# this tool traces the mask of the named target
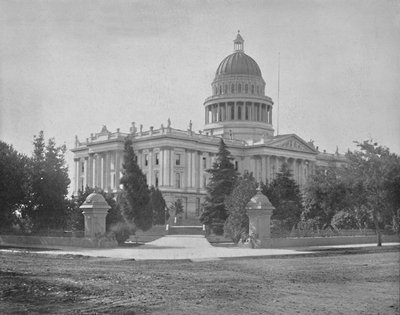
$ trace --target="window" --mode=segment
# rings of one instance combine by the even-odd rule
[[[157,188],[159,184],[159,174],[157,171],[154,173],[155,177],[155,187]]]
[[[257,94],[259,94],[259,86],[257,86]]]
[[[247,95],[248,91],[248,84],[245,84],[245,92]]]
[[[231,105],[231,120],[234,120],[234,105]]]
[[[203,188],[206,188],[207,182],[207,177],[204,173],[203,178]]]
[[[248,120],[249,118],[249,108],[246,104],[245,109],[245,119]]]
[[[222,86],[219,86],[219,94],[222,94]]]
[[[83,161],[81,164],[81,172],[84,173],[85,171],[85,164]]]
[[[238,84],[238,93],[241,93],[241,84]]]
[[[225,83],[224,90],[224,94],[227,94],[228,87]]]
[[[237,113],[238,111],[237,115],[238,113],[238,120],[241,120],[241,115],[242,117],[241,112],[241,106],[238,106]]]
[[[206,157],[203,157],[203,169],[206,169],[207,167],[207,162]]]
[[[234,90],[234,84],[232,84],[231,87],[231,93],[234,93],[235,88]]]
[[[145,166],[148,166],[148,154],[145,154],[144,157],[145,162]]]
[[[180,173],[176,173],[175,176],[175,186],[176,188],[180,188],[181,186],[181,182]]]
[[[200,214],[200,198],[196,198],[196,216],[199,216]]]
[[[254,94],[254,85],[252,85],[251,88],[251,94]]]
[[[179,166],[180,164],[181,166],[181,154],[175,154],[175,165]]]
[[[238,171],[238,161],[235,161],[235,170]]]
[[[159,153],[155,153],[155,165],[159,165]]]

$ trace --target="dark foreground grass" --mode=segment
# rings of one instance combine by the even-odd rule
[[[176,261],[142,262],[71,256],[44,255],[31,252],[0,252],[0,314],[165,314],[387,314],[399,314],[399,258],[398,247],[379,248],[329,251],[314,256],[298,257],[235,259],[201,262]]]

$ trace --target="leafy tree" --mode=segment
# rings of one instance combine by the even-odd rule
[[[49,139],[47,145],[45,144],[43,131],[40,131],[39,135],[34,137],[34,150],[31,162],[31,178],[30,202],[26,210],[27,217],[31,217],[35,230],[61,228],[65,225],[66,199],[70,182],[68,176],[68,169],[64,158],[66,150],[66,145],[57,146],[53,138]]]
[[[123,176],[120,181],[124,190],[120,197],[121,199],[121,209],[123,215],[127,221],[134,224],[138,229],[147,230],[152,226],[153,216],[150,205],[150,194],[145,175],[142,172],[137,163],[137,158],[133,150],[131,140],[127,139],[125,142],[124,161],[123,168]]]
[[[177,217],[184,212],[184,208],[181,199],[177,199],[171,206],[171,212]]]
[[[238,175],[234,168],[230,154],[223,140],[221,138],[217,155],[217,156],[212,168],[206,171],[211,175],[210,180],[206,188],[207,194],[204,205],[204,210],[200,218],[202,224],[220,226],[221,230],[217,232],[222,233],[222,227],[228,215],[224,203],[226,196],[230,195]]]
[[[249,232],[249,219],[245,208],[247,204],[250,200],[256,193],[256,182],[253,176],[249,173],[245,173],[242,177],[238,177],[234,187],[230,195],[226,197],[225,202],[225,206],[229,214],[227,219],[224,225],[224,234],[232,239],[234,243],[238,243],[241,238],[244,234]]]
[[[153,186],[150,189],[150,203],[153,215],[153,224],[155,225],[159,225],[166,224],[166,220],[170,219],[169,218],[169,214],[167,210],[166,203],[162,195],[161,191]]]
[[[348,163],[346,167],[343,176],[351,190],[357,193],[352,195],[351,201],[352,205],[363,211],[370,216],[374,224],[378,238],[378,246],[381,246],[381,228],[388,224],[392,224],[393,227],[398,226],[398,221],[397,213],[400,206],[400,189],[400,157],[392,152],[387,148],[379,145],[375,142],[371,141],[364,141],[361,143],[356,141],[359,150],[353,152],[349,151],[347,154]]]
[[[262,191],[269,199],[272,204],[275,208],[272,218],[274,220],[280,220],[285,227],[289,229],[299,222],[303,207],[302,206],[302,199],[299,187],[293,178],[291,172],[286,163],[283,163],[281,168],[275,179],[268,185],[264,186]]]
[[[344,209],[348,206],[346,197],[348,193],[347,187],[341,178],[338,168],[333,167],[326,169],[321,169],[316,171],[315,175],[311,176],[304,190],[303,196],[304,202],[304,206],[303,219],[314,219],[318,226],[323,229],[330,227],[333,228],[332,224],[332,220],[336,213]]]
[[[16,212],[21,210],[26,201],[29,183],[28,181],[29,177],[28,170],[29,160],[26,156],[19,153],[10,145],[4,142],[0,141],[0,229],[9,229],[16,220]]]

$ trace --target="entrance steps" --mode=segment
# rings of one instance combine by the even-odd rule
[[[183,226],[173,226],[167,225],[167,235],[205,235],[205,230],[203,226],[191,226],[187,225]]]

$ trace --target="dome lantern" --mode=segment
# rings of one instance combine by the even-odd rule
[[[237,51],[243,52],[244,50],[244,41],[240,34],[240,30],[238,30],[238,33],[236,39],[234,41],[234,52],[239,52]]]

